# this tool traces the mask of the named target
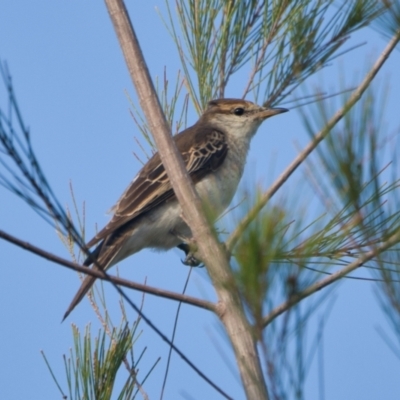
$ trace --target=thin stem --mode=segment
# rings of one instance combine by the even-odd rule
[[[93,269],[83,266],[62,258],[46,251],[27,242],[21,240],[1,230],[0,231],[0,238],[50,261],[78,272],[90,275],[102,280],[108,281],[121,286],[140,291],[160,297],[181,302],[188,304],[211,311],[216,312],[216,306],[211,302],[206,301],[189,296],[133,282],[116,276],[110,275],[99,269]]]
[[[166,385],[169,369],[171,364],[172,352],[172,347],[170,347],[170,349],[168,353],[166,370],[165,373],[163,382],[161,390],[160,399],[161,400],[163,399],[163,397]],[[178,321],[182,303],[180,302],[177,309],[174,322],[173,330],[171,338],[171,342],[174,343],[178,325]],[[191,267],[188,274],[182,293],[183,295],[186,291],[192,271],[192,267]]]

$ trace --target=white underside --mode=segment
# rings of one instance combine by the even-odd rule
[[[116,256],[112,261],[109,266],[113,265],[132,254],[136,253],[144,248],[152,248],[158,250],[167,250],[177,246],[183,242],[182,238],[189,238],[192,236],[189,228],[183,221],[181,217],[182,213],[181,207],[177,201],[172,201],[158,207],[153,211],[138,219],[136,228],[132,231],[132,235],[126,241]],[[196,184],[196,189],[205,206],[206,211],[210,209],[215,220],[229,205],[235,193],[243,172],[246,154],[248,149],[248,143],[240,143],[243,145],[238,147],[233,144],[230,147],[231,152],[221,167],[215,173],[210,174],[201,181]]]

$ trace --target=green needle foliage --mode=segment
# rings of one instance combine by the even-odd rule
[[[400,2],[397,0],[380,0],[383,7],[383,11],[378,20],[374,24],[378,29],[382,33],[387,37],[391,37],[396,33],[399,28],[400,24]]]
[[[118,328],[114,328],[111,332],[106,328],[99,331],[98,336],[93,338],[91,333],[90,324],[86,327],[83,337],[76,325],[72,325],[73,339],[74,343],[68,358],[64,355],[64,361],[69,395],[64,394],[63,385],[58,382],[46,357],[42,351],[46,364],[61,394],[63,399],[80,400],[107,400],[114,399],[123,400],[133,399],[141,388],[137,378],[137,367],[141,357],[133,364],[133,346],[135,342],[137,323],[130,327],[124,321]],[[126,370],[127,378],[122,377],[121,367]],[[128,355],[131,360],[128,362]]]
[[[277,267],[276,262],[283,257],[285,250],[283,241],[288,225],[285,220],[284,209],[273,208],[262,213],[258,219],[244,233],[239,241],[235,250],[235,258],[238,264],[238,269],[236,273],[237,284],[245,302],[252,316],[254,324],[257,328],[257,333],[260,339],[262,336],[262,320],[265,312],[264,303],[274,283],[274,279],[277,275]]]
[[[272,105],[282,102],[305,79],[328,64],[353,32],[371,22],[383,10],[375,0],[359,0],[338,2],[333,0],[236,1],[222,0],[177,0],[175,3],[179,28],[175,20],[169,2],[166,2],[169,13],[169,29],[177,46],[185,76],[188,92],[198,112],[202,110],[210,99],[225,96],[228,84],[233,76],[242,69],[246,69],[247,79],[243,93],[243,97],[252,92],[256,101]]]
[[[117,374],[133,345],[134,340],[133,336],[135,329],[130,329],[126,326],[112,332],[111,339],[107,337],[105,331],[99,332],[99,336],[94,339],[94,347],[89,325],[82,337],[77,327],[73,325],[74,346],[68,359],[65,359],[65,367],[67,376],[69,393],[69,398],[82,400],[86,399],[107,400],[111,399],[117,376]],[[136,388],[136,372],[133,367],[129,372],[122,389],[119,390],[118,400],[131,399]]]
[[[319,169],[310,159],[310,167],[313,171],[313,176],[320,191],[321,200],[325,202],[328,210],[343,209],[345,220],[341,222],[343,231],[353,240],[353,246],[354,250],[376,245],[392,236],[400,227],[400,206],[397,193],[400,186],[400,180],[396,172],[397,164],[392,162],[397,159],[396,146],[393,147],[394,139],[389,137],[384,130],[383,111],[385,106],[384,95],[378,96],[375,91],[371,88],[351,113],[347,113],[342,123],[335,128],[327,137],[323,144],[317,148]],[[309,108],[307,114],[303,110],[303,120],[311,137],[317,126],[324,126],[332,108],[320,101],[316,106],[317,112]],[[394,149],[394,153],[388,154],[388,149]],[[315,125],[311,124],[314,116]]]

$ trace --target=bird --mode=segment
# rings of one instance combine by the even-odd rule
[[[195,124],[174,136],[175,143],[197,192],[205,207],[213,211],[214,221],[227,208],[232,200],[242,176],[251,140],[264,120],[271,117],[289,111],[284,108],[267,108],[246,100],[223,98],[210,101],[204,112]],[[112,209],[113,215],[109,223],[85,245],[89,249],[96,245],[83,264],[88,267],[93,264],[92,268],[106,270],[129,256],[146,248],[165,250],[177,247],[186,252],[185,264],[194,266],[200,263],[190,252],[191,231],[182,218],[182,211],[174,192],[158,152],[156,152],[141,169]],[[64,321],[94,284],[96,277],[87,274],[64,316]]]

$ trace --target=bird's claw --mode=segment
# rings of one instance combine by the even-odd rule
[[[186,256],[185,259],[181,260],[182,264],[192,267],[203,267],[204,265],[196,258],[191,250],[190,245],[186,243],[183,243],[177,246],[177,247],[183,251],[184,251]]]
[[[204,267],[204,264],[203,264],[196,258],[191,254],[187,254],[186,258],[181,260],[182,264],[192,267],[197,267],[201,268]]]

